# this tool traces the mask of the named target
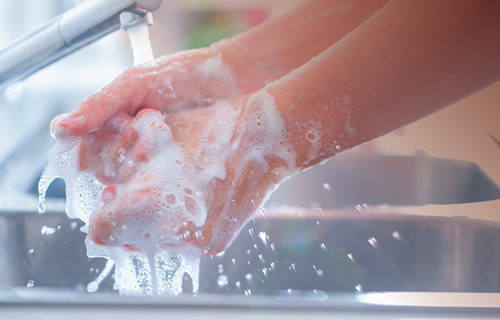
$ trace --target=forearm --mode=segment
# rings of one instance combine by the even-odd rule
[[[499,80],[500,76],[500,40],[500,2],[492,1],[393,1],[349,35],[310,62],[268,87],[284,117],[289,134],[297,151],[297,166],[306,167],[335,155],[338,151],[350,148],[415,121]],[[306,134],[312,130],[319,140]]]
[[[267,83],[280,78],[294,69],[299,67],[332,45],[357,27],[386,4],[389,0],[315,0],[306,3],[282,15],[271,19],[257,26],[239,34],[227,40],[214,44],[213,48],[220,50],[223,61],[228,62],[238,76],[235,80],[241,83],[237,86],[246,88],[245,93],[249,93],[262,87]]]

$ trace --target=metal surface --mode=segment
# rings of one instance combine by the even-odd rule
[[[120,16],[120,22],[121,28],[125,30],[138,24],[145,24],[149,25],[153,24],[153,18],[151,12],[145,13],[123,12],[122,12]]]
[[[325,211],[323,217],[317,217],[318,212],[304,210],[302,218],[278,217],[252,220],[223,255],[202,258],[200,269],[200,293],[235,294],[242,295],[249,290],[252,294],[291,295],[289,289],[295,292],[307,291],[321,296],[321,292],[394,291],[500,292],[500,224],[464,218],[446,218],[388,215],[364,215],[354,212],[343,214]],[[86,291],[87,284],[95,279],[104,266],[105,259],[88,259],[84,242],[85,234],[79,231],[82,224],[80,220],[71,220],[63,213],[49,213],[40,216],[36,213],[20,212],[14,213],[2,212],[0,216],[1,242],[2,262],[0,276],[0,287],[24,287],[32,285],[34,289],[52,287],[77,291]],[[110,275],[100,286],[99,291],[112,291],[113,280]],[[221,285],[220,276],[227,279],[226,284]]]
[[[432,204],[448,204],[467,203],[500,199],[500,187],[475,163],[450,159],[428,157],[424,154],[418,154],[414,156],[383,156],[375,154],[365,154],[345,153],[330,160],[326,163],[296,175],[284,182],[268,200],[268,204],[274,203],[295,206],[309,206],[313,203],[317,203],[324,207],[332,207],[355,206],[359,204],[382,204],[410,206]]]
[[[135,23],[147,23],[152,21],[148,17],[147,12],[157,10],[163,1],[157,0],[88,0],[55,18],[39,29],[0,50],[0,91],[4,90],[11,85],[44,67],[120,28],[120,13],[125,12],[133,12],[141,19],[134,19]]]
[[[363,295],[334,295],[322,300],[299,297],[286,297],[254,296],[248,297],[209,295],[201,295],[197,297],[180,297],[172,298],[158,297],[154,298],[120,297],[101,294],[86,294],[64,293],[47,290],[0,290],[0,311],[4,319],[77,319],[107,319],[111,317],[124,320],[142,318],[151,320],[158,319],[251,319],[305,319],[309,318],[320,319],[365,319],[369,320],[406,319],[500,319],[500,308],[493,302],[500,298],[497,294],[468,294],[458,301],[465,299],[474,300],[489,298],[489,304],[480,304],[451,305],[435,303],[431,306],[415,303],[408,305],[392,305],[389,300],[382,304],[366,303]],[[445,293],[432,297],[446,299],[449,295]]]

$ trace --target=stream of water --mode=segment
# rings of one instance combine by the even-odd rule
[[[149,35],[149,26],[146,24],[138,24],[138,25],[128,28],[127,31],[130,41],[132,49],[134,60],[134,67],[139,65],[150,61],[154,59],[150,40]]]

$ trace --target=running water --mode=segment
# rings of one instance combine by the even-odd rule
[[[146,24],[139,24],[134,26],[127,29],[127,31],[130,41],[132,49],[134,60],[134,67],[139,65],[154,60],[149,34],[149,26]]]

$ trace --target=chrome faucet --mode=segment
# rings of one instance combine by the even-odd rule
[[[91,43],[120,28],[126,29],[137,24],[145,23],[152,24],[152,17],[151,12],[157,10],[162,4],[164,0],[88,0],[56,17],[37,30],[13,42],[0,50],[0,92],[37,71],[86,45]]]

